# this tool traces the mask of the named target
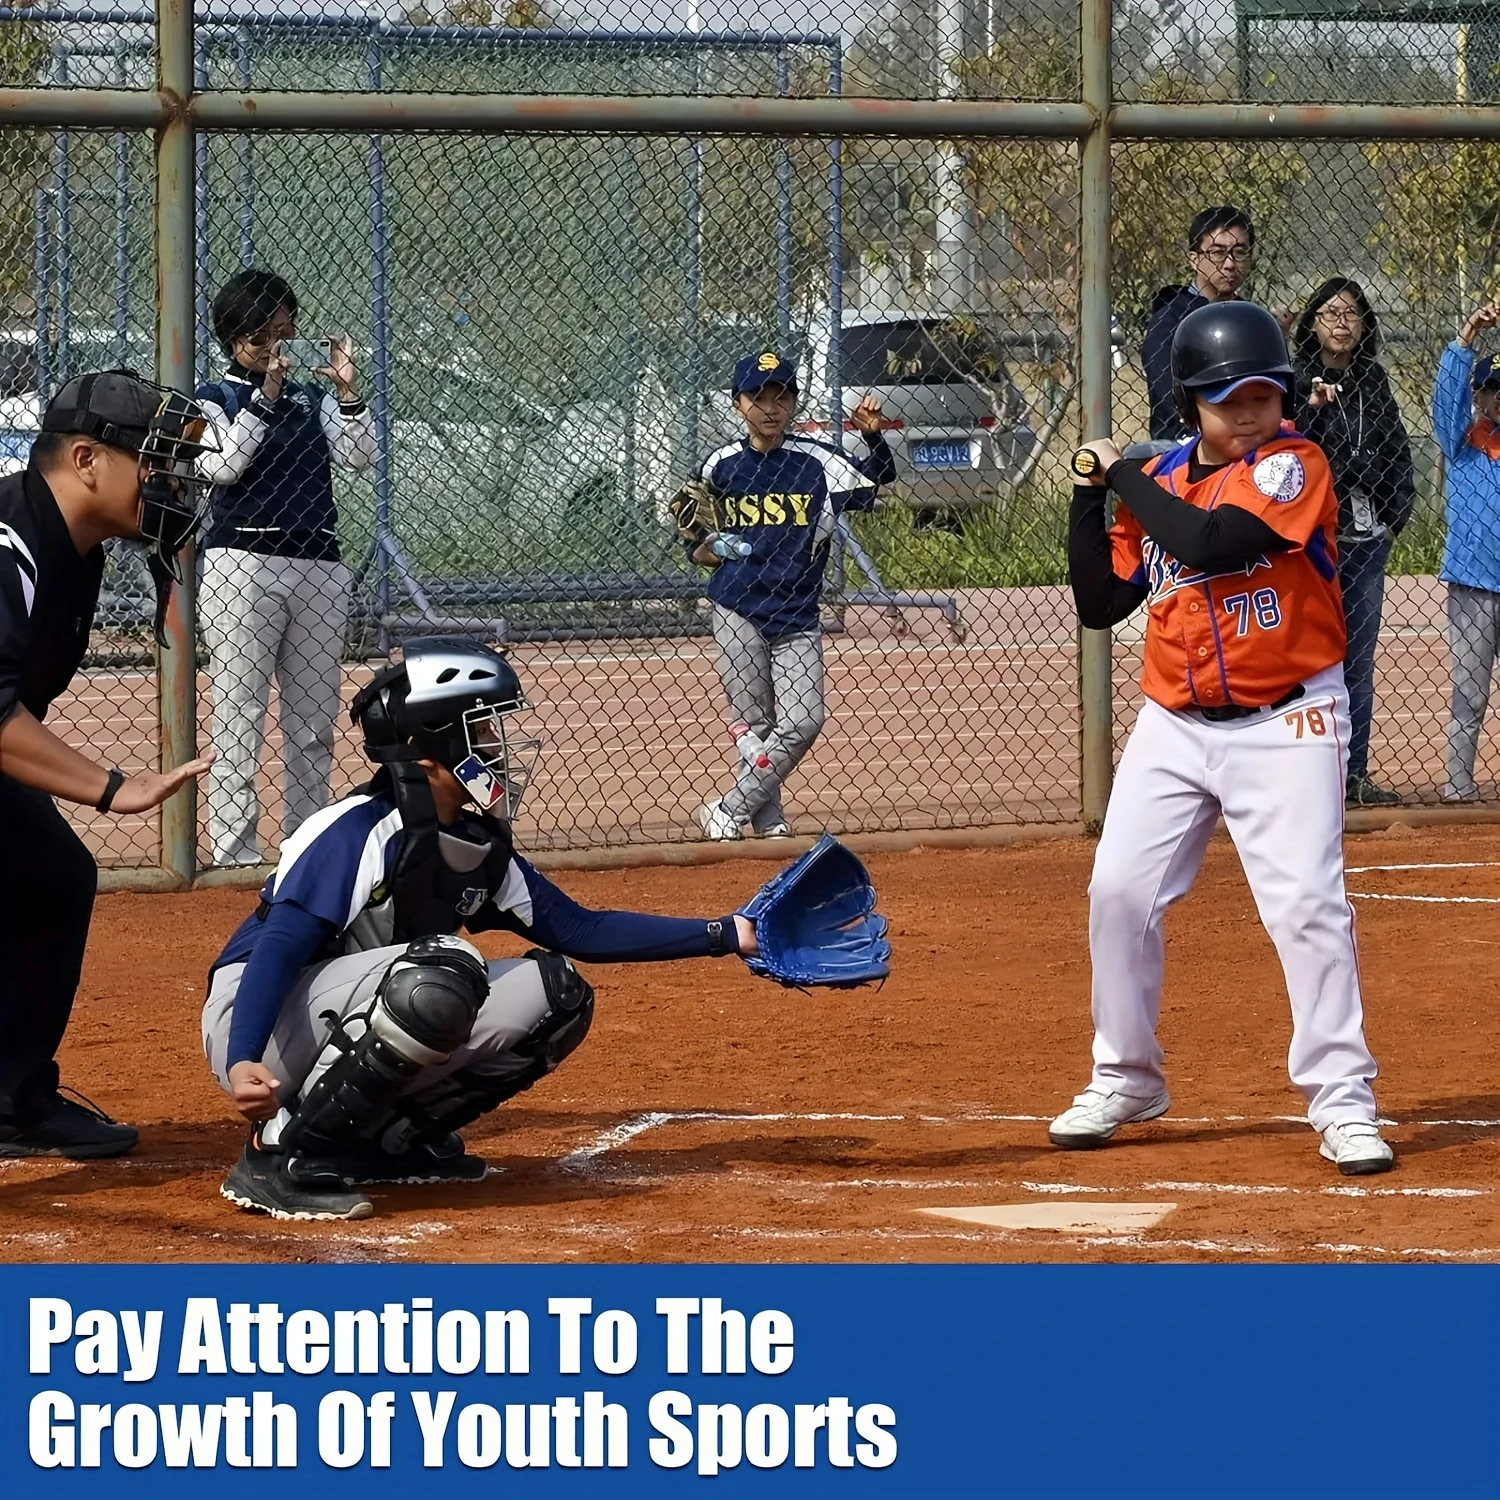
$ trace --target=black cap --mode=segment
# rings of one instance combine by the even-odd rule
[[[49,403],[41,418],[42,432],[79,433],[138,456],[145,445],[152,421],[162,406],[164,391],[150,382],[124,369],[78,375],[64,384]]]

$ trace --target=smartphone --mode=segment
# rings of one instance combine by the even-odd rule
[[[334,341],[331,337],[297,337],[280,341],[279,351],[290,363],[293,369],[308,371],[329,367],[331,359],[331,351]]]

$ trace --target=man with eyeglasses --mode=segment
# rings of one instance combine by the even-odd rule
[[[339,556],[332,465],[366,470],[376,457],[373,418],[355,385],[355,369],[347,339],[332,339],[326,347],[327,365],[312,371],[334,387],[290,379],[289,342],[296,336],[297,297],[282,276],[252,268],[229,279],[213,299],[213,330],[231,363],[223,378],[203,385],[196,394],[220,435],[220,451],[204,462],[203,476],[219,487],[204,541],[203,618],[211,658],[216,762],[208,783],[209,832],[216,866],[259,865],[257,778],[271,678],[278,682],[284,775],[283,834],[289,836],[328,800],[336,718],[340,703],[340,662],[351,577]]]
[[[1174,402],[1170,366],[1171,347],[1177,327],[1188,314],[1207,303],[1236,300],[1252,266],[1255,235],[1246,211],[1228,204],[1202,210],[1193,220],[1189,230],[1187,257],[1194,276],[1190,285],[1162,288],[1156,295],[1142,352],[1150,405],[1149,433],[1153,441],[1177,441],[1188,436]]]

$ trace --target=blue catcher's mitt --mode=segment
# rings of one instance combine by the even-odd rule
[[[888,977],[890,950],[885,919],[875,912],[876,894],[864,866],[849,850],[825,833],[809,851],[762,886],[738,914],[755,922],[759,955],[744,959],[751,971],[790,986],[852,986]]]

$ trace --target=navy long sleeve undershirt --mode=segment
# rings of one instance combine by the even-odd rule
[[[334,934],[334,925],[314,915],[293,901],[285,900],[272,904],[240,982],[233,1006],[225,1069],[243,1061],[260,1061],[269,1041],[284,1000],[303,968],[307,967]]]

